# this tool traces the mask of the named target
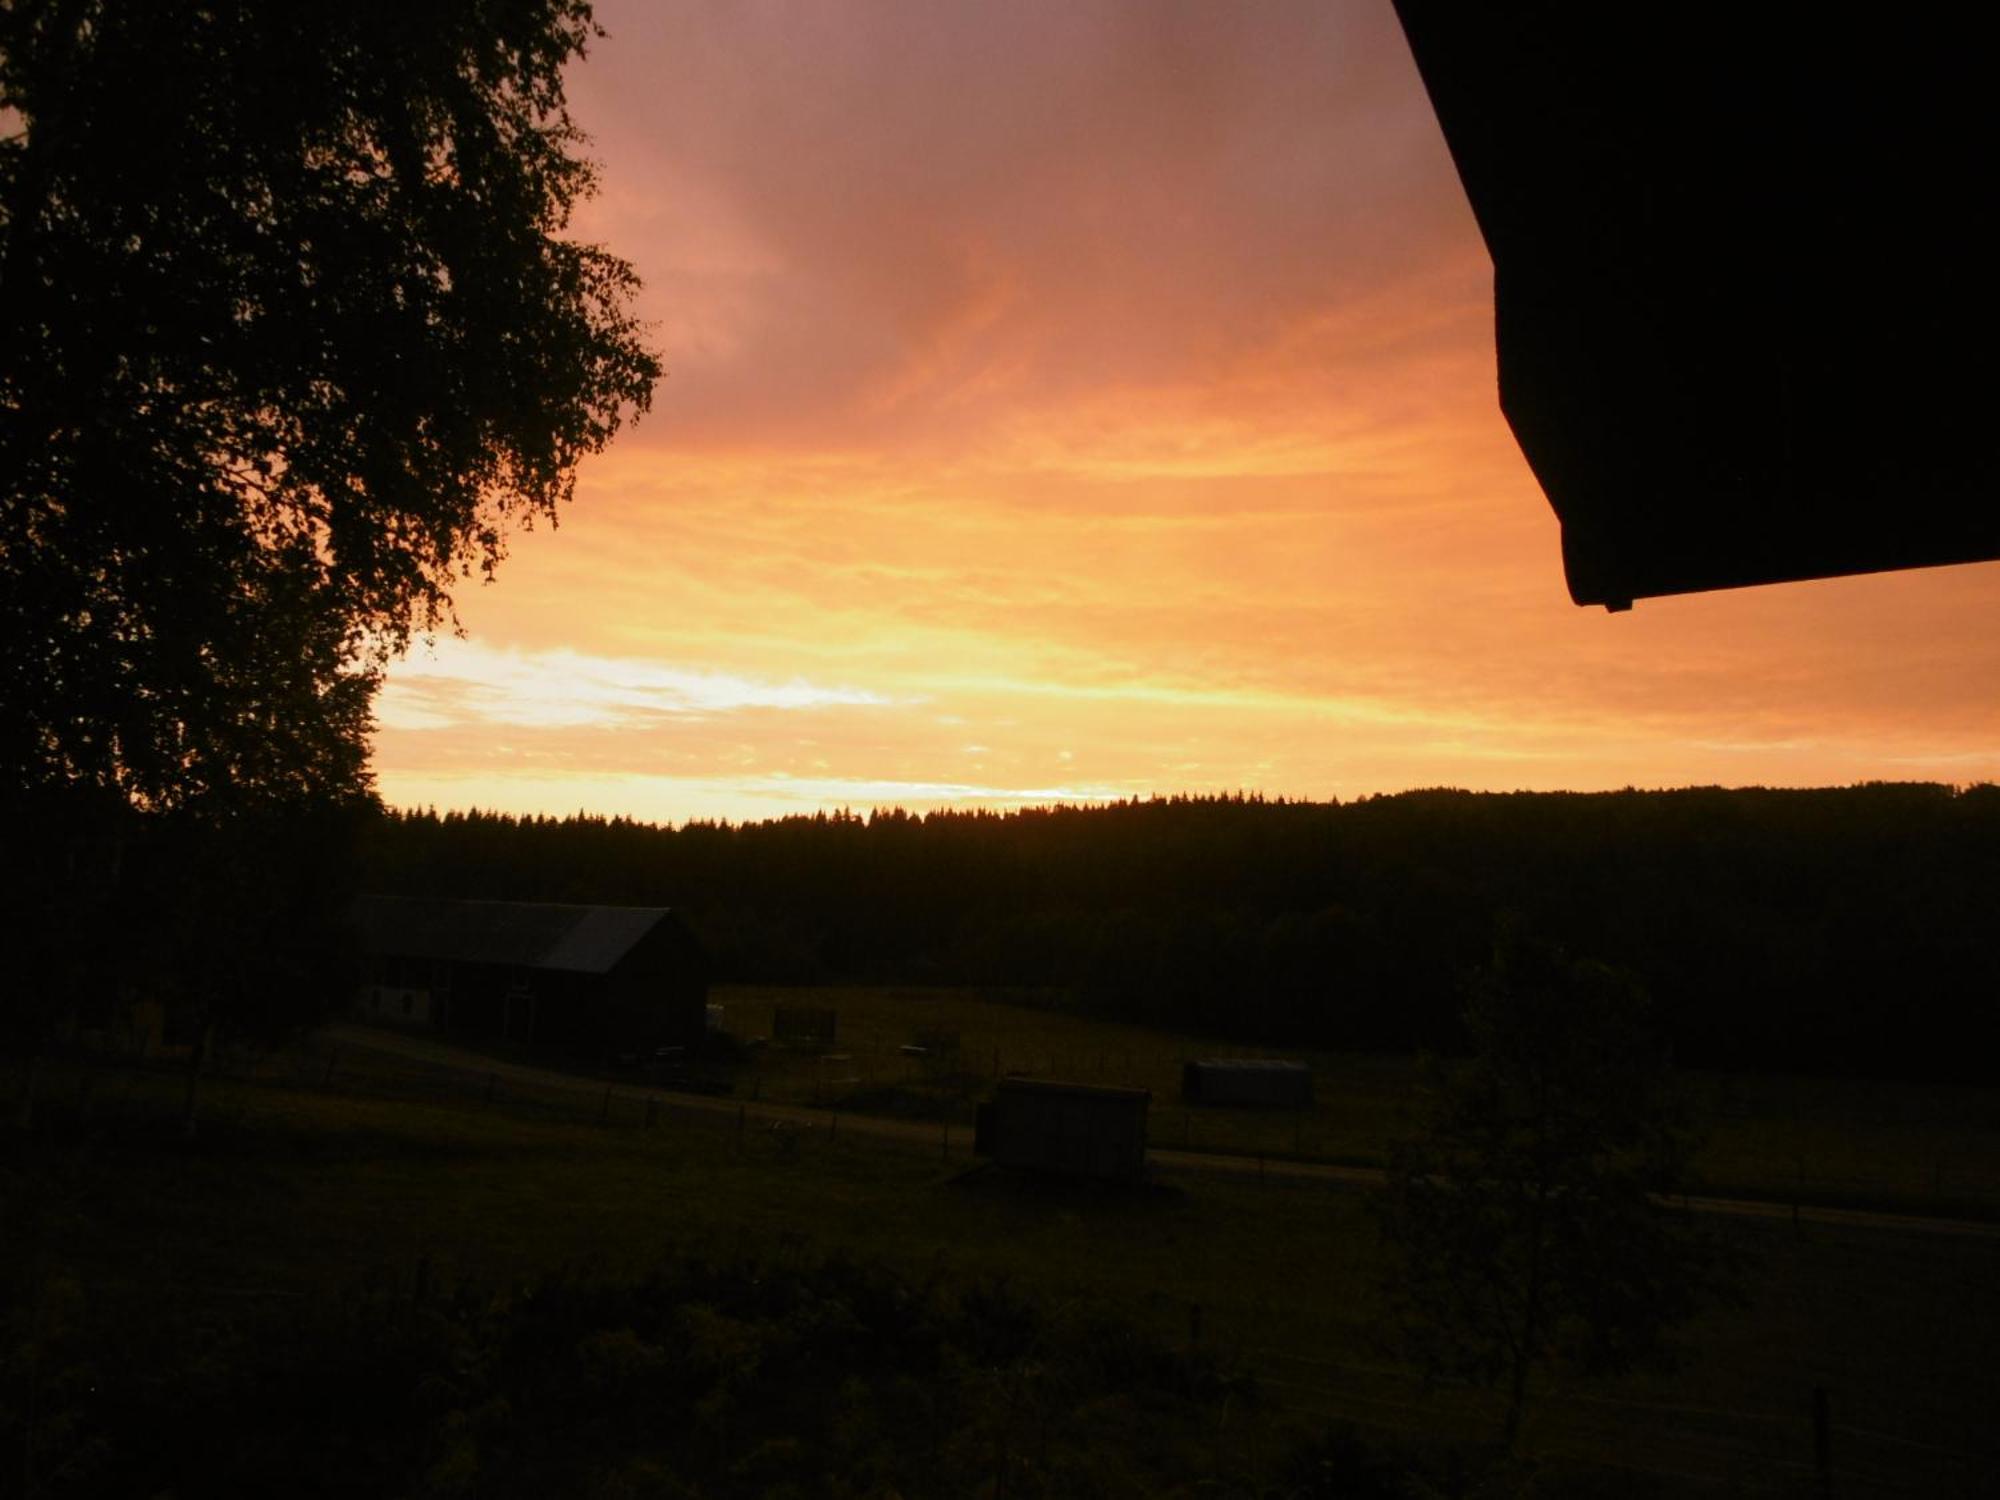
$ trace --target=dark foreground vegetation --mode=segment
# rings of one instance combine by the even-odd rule
[[[195,1139],[179,1134],[176,1074],[118,1067],[96,1077],[52,1064],[34,1127],[0,1157],[0,1444],[9,1495],[293,1493],[413,1495],[1333,1495],[1815,1493],[1814,1388],[1831,1392],[1830,1477],[1842,1496],[1982,1493],[1993,1469],[1995,1377],[1985,1334],[2000,1315],[1991,1238],[1727,1217],[1715,1224],[1748,1258],[1743,1300],[1672,1332],[1677,1371],[1534,1382],[1517,1460],[1501,1461],[1494,1441],[1505,1393],[1435,1381],[1384,1345],[1387,1255],[1362,1195],[1301,1182],[1179,1173],[1133,1193],[1044,1190],[974,1167],[963,1152],[828,1129],[740,1132],[731,1111],[599,1112],[593,1093],[558,1101],[471,1078],[420,1078],[391,1056],[347,1050],[218,1063]]]
[[[1632,972],[1650,991],[1680,1063],[1694,1066],[1978,1081],[1986,1076],[1997,1033],[1990,1001],[2000,977],[2000,787],[1885,784],[1809,791],[1742,790],[1498,795],[1431,790],[1344,804],[1185,797],[1089,809],[800,817],[758,824],[657,827],[614,818],[520,819],[494,814],[387,813],[364,842],[364,880],[380,891],[678,906],[694,921],[723,983],[943,983],[1044,991],[1085,1010],[1180,1030],[1300,1047],[1457,1049],[1464,976],[1489,958],[1496,929],[1519,929]]]
[[[992,1281],[951,1292],[840,1256],[783,1262],[679,1256],[631,1278],[545,1272],[506,1292],[431,1286],[332,1297],[205,1336],[168,1379],[114,1361],[58,1365],[40,1396],[70,1424],[88,1422],[90,1448],[49,1443],[59,1466],[35,1493],[193,1493],[446,1496],[967,1495],[981,1490],[1074,1496],[1169,1494],[1242,1463],[1207,1440],[1225,1403],[1256,1400],[1255,1385],[1200,1349],[1175,1349],[1111,1319],[1076,1314]]]
[[[178,1137],[165,1077],[128,1071],[94,1112],[68,1089],[0,1163],[0,1206],[9,1227],[0,1261],[0,1329],[10,1355],[0,1385],[0,1450],[21,1496],[256,1494],[438,1496],[1355,1496],[1463,1492],[1477,1477],[1521,1468],[1489,1443],[1375,1433],[1287,1409],[1260,1385],[1236,1339],[1202,1331],[1203,1274],[1162,1326],[1075,1283],[1076,1256],[1133,1236],[1171,1239],[1207,1212],[1175,1188],[1135,1188],[1122,1199],[913,1157],[772,1144],[701,1127],[638,1134],[383,1100],[399,1079],[351,1064],[338,1090],[295,1058],[223,1077],[198,1145]],[[972,1217],[1077,1241],[1061,1251],[950,1254]],[[885,1198],[898,1201],[904,1232],[862,1229]],[[1220,1330],[1240,1326],[1225,1301]]]

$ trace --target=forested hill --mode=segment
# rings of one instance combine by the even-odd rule
[[[1451,1046],[1459,978],[1488,953],[1498,921],[1635,970],[1651,988],[1685,1062],[1985,1079],[1990,1071],[2000,990],[2000,786],[1872,785],[1844,789],[1505,794],[1423,791],[1336,805],[1199,797],[1002,813],[823,815],[737,826],[698,823],[676,829],[599,818],[520,819],[488,814],[389,813],[371,827],[363,878],[378,891],[680,907],[709,946],[717,981],[959,983],[1058,992],[1063,1002],[1256,1041],[1366,1047]]]

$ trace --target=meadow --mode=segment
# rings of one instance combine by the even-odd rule
[[[1150,1138],[1158,1146],[1362,1165],[1379,1165],[1419,1109],[1424,1073],[1413,1056],[1255,1048],[1077,1015],[1048,1004],[1008,1003],[966,989],[722,987],[714,991],[728,1029],[741,1038],[770,1038],[778,1005],[814,1005],[836,1010],[839,1028],[831,1056],[757,1048],[736,1082],[739,1094],[871,1114],[966,1121],[995,1078],[1009,1072],[1149,1089],[1153,1096]],[[1931,1083],[1689,1072],[1681,1076],[1687,1110],[1704,1139],[1696,1163],[1698,1190],[1721,1195],[2000,1218],[2000,1091]],[[1314,1069],[1316,1101],[1311,1111],[1187,1108],[1181,1100],[1181,1065],[1194,1057],[1273,1056],[1305,1061]],[[943,1059],[905,1055],[903,1048],[940,1032],[958,1037],[957,1055]]]
[[[1473,1439],[1490,1430],[1494,1406],[1483,1391],[1427,1387],[1394,1356],[1375,1317],[1382,1262],[1364,1196],[1320,1186],[1171,1173],[1143,1191],[1110,1195],[1016,1183],[972,1163],[961,1135],[946,1152],[837,1130],[830,1109],[810,1128],[749,1127],[722,1101],[649,1111],[626,1087],[540,1087],[498,1065],[483,1077],[347,1046],[240,1059],[206,1083],[196,1138],[183,1143],[174,1127],[182,1080],[170,1070],[54,1067],[42,1079],[40,1122],[9,1162],[0,1209],[16,1351],[33,1348],[39,1366],[86,1371],[114,1362],[171,1380],[182,1361],[230,1328],[281,1329],[305,1307],[412,1295],[418,1286],[502,1289],[556,1270],[628,1278],[680,1256],[784,1264],[840,1253],[923,1285],[1011,1286],[1058,1314],[1086,1308],[1179,1349],[1198,1346],[1254,1378],[1258,1396],[1206,1412],[1201,1437],[1214,1474],[1256,1475],[1334,1421],[1388,1442]],[[2000,1322],[2000,1253],[1993,1238],[1717,1220],[1748,1260],[1741,1308],[1718,1308],[1684,1332],[1678,1372],[1543,1389],[1528,1440],[1548,1493],[1811,1493],[1813,1390],[1830,1393],[1833,1472],[1841,1495],[1978,1493],[2000,1458],[1989,1419],[2000,1400],[1985,1333]],[[898,1049],[903,1021],[995,1020],[977,1001],[877,992],[873,1021]],[[1098,1043],[1108,1073],[1119,1030],[1030,1011],[1018,1018],[1022,1067],[1052,1038]],[[753,1075],[764,1098],[809,1090],[820,1064],[767,1057]],[[1361,1149],[1380,1131],[1349,1098],[1322,1097],[1321,1111]],[[1160,1077],[1175,1049],[1132,1037],[1130,1076]],[[1351,1076],[1396,1094],[1391,1064],[1355,1060]],[[867,1035],[860,1001],[843,1011],[843,1048]],[[52,1441],[90,1436],[86,1401]],[[730,993],[736,1016],[775,995]]]

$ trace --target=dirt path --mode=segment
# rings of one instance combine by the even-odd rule
[[[615,1083],[608,1085],[615,1100],[656,1099],[677,1109],[744,1117],[762,1125],[789,1124],[802,1128],[826,1128],[837,1118],[840,1134],[920,1146],[937,1143],[947,1152],[969,1150],[971,1134],[965,1125],[894,1120],[803,1106],[747,1101]],[[607,1087],[604,1081],[502,1060],[432,1039],[349,1024],[336,1024],[321,1029],[320,1038],[335,1045],[374,1050],[458,1071],[585,1093],[599,1093]],[[1959,1219],[1741,1199],[1695,1196],[1675,1201],[1698,1213],[2000,1240],[2000,1225]],[[1293,1185],[1364,1189],[1378,1185],[1384,1177],[1380,1169],[1155,1147],[1148,1151],[1148,1164],[1157,1171],[1248,1178]]]

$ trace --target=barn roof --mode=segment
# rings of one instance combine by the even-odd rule
[[[1287,1073],[1295,1072],[1310,1073],[1310,1067],[1303,1062],[1279,1059],[1259,1059],[1226,1058],[1195,1060],[1192,1065],[1203,1070],[1266,1073],[1276,1072]]]
[[[372,954],[594,974],[608,973],[650,933],[674,916],[670,908],[630,907],[364,895],[355,902],[351,913],[364,948]]]

